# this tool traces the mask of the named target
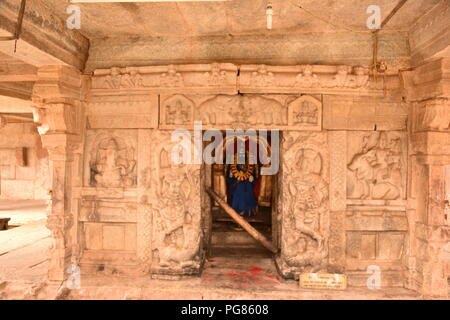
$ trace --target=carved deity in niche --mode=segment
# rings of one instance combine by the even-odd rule
[[[166,268],[184,268],[196,266],[200,240],[199,223],[196,222],[192,212],[192,207],[190,203],[191,190],[192,186],[187,171],[181,166],[171,165],[163,170],[160,180],[160,190],[156,193],[159,201],[154,204],[155,213],[154,220],[153,241],[156,255],[159,260],[159,267]]]
[[[132,187],[135,183],[135,179],[134,174],[136,162],[133,158],[132,151],[127,149],[126,146],[120,146],[116,138],[111,137],[105,139],[98,144],[98,150],[93,151],[90,163],[91,175],[91,185],[95,185],[97,187],[111,188],[118,187]]]
[[[285,259],[288,265],[308,269],[314,271],[321,268],[323,261],[327,254],[326,245],[326,240],[321,233],[321,216],[327,212],[328,186],[321,175],[322,171],[322,159],[320,154],[311,149],[300,149],[297,153],[295,159],[296,162],[290,174],[288,185],[289,192],[291,199],[289,202],[289,209],[290,213],[287,218],[286,225],[286,232],[284,249]]]
[[[162,109],[164,113],[163,117],[164,119],[164,124],[169,125],[179,125],[190,124],[192,117],[192,112],[194,105],[192,101],[181,95],[176,95],[169,98],[164,101]]]
[[[307,124],[316,125],[318,122],[319,111],[317,105],[312,103],[308,101],[303,101],[300,105],[299,109],[295,111],[294,112],[294,119],[293,123],[296,124]]]
[[[402,169],[401,146],[401,139],[396,133],[384,132],[376,132],[363,135],[361,144],[357,153],[353,155],[347,169],[353,174],[349,174],[349,197],[353,199],[395,200],[401,198],[402,188]]]

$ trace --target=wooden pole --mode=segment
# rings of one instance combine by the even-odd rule
[[[223,208],[226,213],[232,217],[234,221],[247,231],[255,240],[259,241],[262,245],[273,253],[277,253],[277,249],[271,241],[270,241],[253,227],[243,218],[232,208],[216,193],[210,188],[206,188],[206,190],[215,201]]]

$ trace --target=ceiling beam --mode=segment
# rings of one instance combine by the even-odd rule
[[[238,64],[252,64],[256,63],[286,65],[305,64],[341,64],[370,66],[373,58],[373,45],[371,33],[363,34],[339,33],[310,33],[297,35],[225,36],[212,36],[185,38],[141,38],[137,39],[123,38],[98,39],[92,40],[89,59],[86,66],[87,72],[102,68],[156,65],[222,62],[228,62]],[[389,64],[403,64],[399,67],[409,64],[409,48],[406,34],[399,34],[381,33],[379,37],[379,57]],[[395,72],[395,68],[390,69]]]
[[[76,30],[69,30],[66,26],[66,22],[53,13],[51,8],[42,0],[27,1],[27,3],[23,17],[22,27],[19,40],[0,41],[0,51],[37,67],[45,65],[70,65],[82,71],[88,55],[89,45],[89,41]],[[20,1],[16,0],[2,0],[0,3],[0,35],[5,36],[9,35],[13,36],[16,32],[16,27],[20,5]]]
[[[419,18],[412,27],[409,33],[409,39],[411,50],[412,63],[415,66],[419,65],[429,60],[442,57],[450,57],[450,1],[444,0],[439,3],[432,9]]]
[[[33,82],[37,80],[37,68],[33,66],[27,64],[21,63],[15,63],[17,62],[10,63],[6,62],[6,64],[0,64],[0,82]]]
[[[22,99],[25,100],[31,100],[32,89],[33,87],[33,83],[29,82],[0,82],[0,96],[4,96]]]

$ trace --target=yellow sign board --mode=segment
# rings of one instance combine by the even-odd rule
[[[310,289],[322,289],[341,290],[345,290],[347,287],[347,279],[345,275],[341,274],[331,274],[309,273],[305,273],[300,275],[299,283],[301,288]]]

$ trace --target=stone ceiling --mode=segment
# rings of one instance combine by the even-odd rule
[[[104,3],[78,4],[81,8],[81,30],[69,30],[66,25],[68,0],[36,0],[27,2],[21,35],[15,52],[14,41],[0,41],[0,51],[17,58],[34,67],[44,65],[65,63],[87,72],[101,68],[221,62],[230,62],[238,65],[247,64],[291,65],[307,64],[345,65],[358,65],[368,67],[372,64],[374,43],[372,33],[366,28],[367,9],[372,3],[380,6],[383,20],[401,0],[270,0],[274,11],[273,30],[266,30],[266,11],[267,0],[232,0],[221,2],[122,3]],[[379,35],[378,46],[378,60],[388,63],[388,72],[395,74],[399,69],[410,68],[438,55],[448,54],[450,39],[450,0],[408,0]],[[10,35],[14,32],[20,0],[0,0],[0,35]],[[0,65],[5,69],[1,86],[7,85],[6,72],[12,73],[16,82],[32,81],[36,71],[24,65],[15,74],[10,66],[13,62],[4,56],[0,56]],[[335,24],[329,24],[307,13],[294,4],[298,4],[312,13]]]
[[[225,2],[200,3],[196,2],[174,3],[107,3],[79,4],[82,12],[81,33],[90,39],[136,36],[143,37],[182,37],[255,35],[276,34],[295,34],[313,32],[323,32],[346,31],[337,29],[309,15],[296,6],[292,2],[298,3],[308,10],[337,24],[346,26],[356,30],[367,31],[366,22],[368,15],[366,11],[368,6],[375,3],[380,6],[383,18],[387,16],[399,1],[389,0],[321,0],[271,0],[274,10],[274,26],[272,31],[265,30],[266,19],[265,12],[267,0],[232,0]],[[441,0],[410,0],[405,5],[391,21],[385,30],[408,31],[418,18],[434,7]],[[46,4],[54,8],[54,13],[65,19],[67,2],[59,0],[46,0]]]

